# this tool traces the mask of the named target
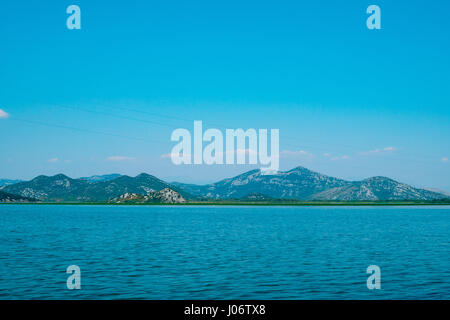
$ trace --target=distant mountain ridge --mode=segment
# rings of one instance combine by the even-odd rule
[[[380,200],[436,200],[448,198],[448,195],[428,190],[420,189],[407,185],[385,177],[374,177],[359,181],[349,181],[324,175],[307,169],[303,167],[297,167],[291,170],[269,175],[262,174],[260,170],[252,170],[237,176],[206,185],[199,185],[179,183],[168,183],[151,175],[143,173],[135,177],[115,174],[76,179],[60,174],[53,176],[39,176],[29,181],[17,183],[3,187],[4,192],[23,197],[52,202],[108,202],[114,200],[119,201],[131,201],[133,197],[141,202],[150,201],[179,201],[176,199],[191,200],[229,200],[240,199],[244,201],[249,201],[294,200],[375,201]],[[159,194],[160,190],[166,190]]]
[[[22,180],[18,180],[4,179],[0,179],[0,191],[3,187],[17,183],[22,182]]]
[[[6,192],[43,201],[62,202],[106,202],[113,198],[118,197],[126,193],[134,193],[142,195],[168,188],[178,192],[185,197],[192,197],[183,191],[153,176],[146,174],[141,174],[135,177],[131,177],[123,175],[111,180],[96,182],[91,182],[85,179],[73,179],[62,174],[58,174],[54,176],[38,176],[30,181],[17,183],[4,188]]]
[[[424,188],[425,190],[438,193],[442,194],[450,198],[450,192],[444,191],[439,189],[433,188]]]
[[[263,175],[260,170],[253,170],[240,175],[211,184],[205,185],[197,185],[178,183],[172,183],[193,195],[207,199],[236,199],[252,193],[262,194],[272,198],[281,199],[314,200],[359,201],[396,200],[433,200],[446,198],[447,196],[439,193],[412,187],[385,177],[374,177],[359,181],[348,181],[324,175],[307,169],[303,167],[297,167],[291,170],[271,175]]]
[[[100,182],[104,181],[108,181],[113,180],[121,176],[121,174],[117,174],[113,173],[115,174],[98,175],[94,175],[89,177],[84,177],[80,178],[80,179],[88,181],[92,183]]]

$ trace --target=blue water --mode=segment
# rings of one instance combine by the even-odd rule
[[[450,299],[450,207],[239,207],[215,206],[202,207],[132,206],[0,205],[0,299]],[[70,265],[78,265],[81,269],[81,290],[68,290],[66,268]],[[370,265],[378,265],[381,269],[381,290],[368,290],[366,268]]]

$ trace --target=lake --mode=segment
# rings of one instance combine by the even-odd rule
[[[58,205],[0,205],[0,299],[450,299],[450,207],[441,206],[369,207],[195,206],[110,206]],[[381,290],[369,290],[365,284],[369,275],[365,271],[370,264],[381,268]],[[70,264],[81,268],[81,290],[68,290],[66,284],[69,275],[65,271]]]

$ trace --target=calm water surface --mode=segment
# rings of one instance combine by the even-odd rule
[[[219,207],[117,206],[0,205],[0,299],[450,299],[450,207]],[[373,264],[381,267],[381,290],[368,290],[366,268]],[[66,268],[74,264],[81,268],[81,290],[68,290]]]

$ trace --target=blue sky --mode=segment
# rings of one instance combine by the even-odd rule
[[[0,177],[30,179],[37,175],[63,173],[75,177],[116,172],[131,175],[147,172],[164,179],[199,183],[210,182],[243,172],[254,167],[238,165],[208,166],[176,166],[161,155],[169,153],[174,145],[170,140],[171,131],[181,127],[192,130],[194,120],[202,120],[205,128],[280,128],[281,170],[301,165],[323,173],[348,179],[360,179],[377,175],[387,176],[417,186],[450,190],[450,26],[448,22],[449,3],[442,1],[313,1],[100,1],[4,1],[0,5],[0,108],[8,117],[0,112]],[[380,5],[382,16],[382,30],[368,30],[366,8],[372,4]],[[82,30],[68,30],[66,8],[73,3],[81,7]]]

